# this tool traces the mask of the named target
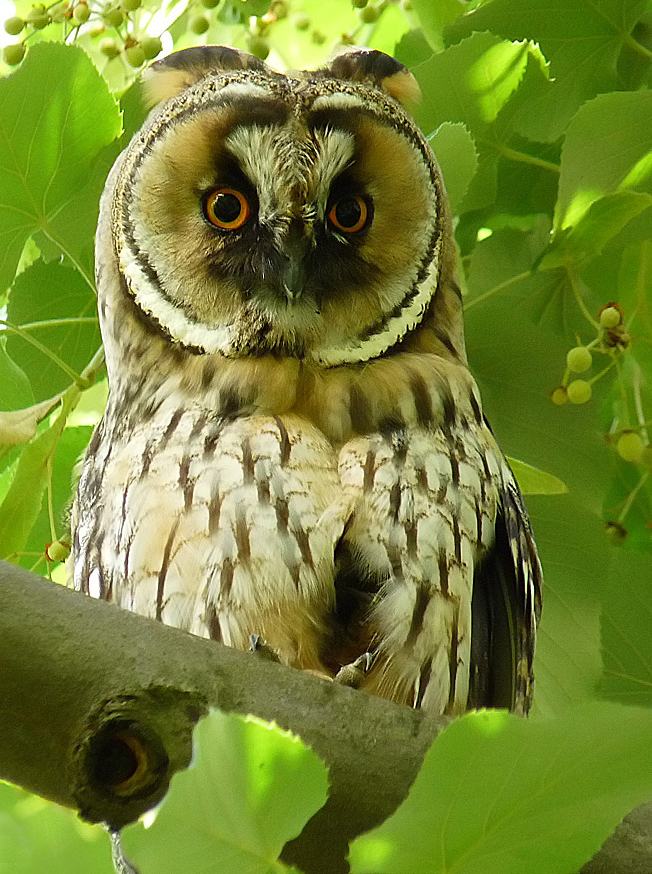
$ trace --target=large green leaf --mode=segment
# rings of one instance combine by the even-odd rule
[[[285,843],[298,835],[307,821],[326,802],[328,774],[325,764],[294,735],[254,718],[214,711],[197,725],[194,736],[195,750],[193,762],[188,770],[175,775],[168,795],[151,828],[132,827],[124,831],[126,853],[144,874],[225,874],[279,874],[290,870],[277,859]]]
[[[93,170],[92,159],[121,132],[119,110],[105,83],[86,54],[76,47],[50,43],[40,43],[31,48],[25,61],[17,71],[0,83],[0,288],[9,287],[26,240],[38,232],[60,251],[78,260],[92,239],[94,223],[88,226],[87,219],[95,210],[105,173],[103,166]],[[90,214],[84,206],[91,200]]]
[[[435,741],[405,802],[383,825],[353,842],[350,855],[352,874],[564,874],[573,874],[595,853],[612,830],[634,806],[652,798],[652,713],[646,710],[594,703],[570,710],[555,719],[523,719],[500,711],[471,713],[450,725]]]
[[[616,69],[616,60],[623,45],[631,39],[630,33],[635,24],[649,7],[646,0],[576,0],[572,4],[565,0],[493,0],[454,22],[444,34],[449,42],[456,42],[473,31],[488,31],[510,40],[532,40],[538,43],[550,65],[551,83],[542,88],[524,111],[518,123],[519,131],[534,140],[555,141],[563,132],[568,121],[584,101],[600,93],[621,88]],[[603,132],[613,128],[610,122],[603,127]],[[587,159],[592,155],[592,149],[587,151]]]

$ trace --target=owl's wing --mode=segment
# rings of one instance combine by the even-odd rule
[[[528,713],[533,691],[533,663],[536,629],[541,607],[542,572],[529,520],[520,491],[511,471],[505,461],[503,481],[499,490],[499,503],[496,519],[494,544],[477,568],[473,579],[471,669],[469,708],[487,706],[510,709],[518,713]]]

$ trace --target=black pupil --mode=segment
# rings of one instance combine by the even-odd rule
[[[339,225],[344,228],[354,227],[360,220],[362,212],[359,201],[353,198],[344,198],[335,205],[335,217]]]
[[[215,217],[221,222],[227,224],[234,222],[240,217],[242,209],[241,201],[233,194],[224,192],[218,194],[214,199],[212,209]]]

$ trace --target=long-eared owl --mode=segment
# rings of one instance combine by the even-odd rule
[[[467,368],[452,221],[438,165],[423,135],[403,107],[417,85],[403,65],[379,51],[357,50],[338,56],[321,70],[280,74],[253,57],[226,47],[205,47],[175,53],[148,68],[145,84],[155,108],[114,165],[102,197],[96,247],[99,310],[110,388],[108,406],[87,451],[73,514],[73,570],[76,589],[242,650],[259,634],[286,664],[330,676],[368,652],[360,684],[364,690],[439,714],[492,705],[527,713],[532,693],[532,663],[542,574],[518,486],[483,417],[478,390]]]

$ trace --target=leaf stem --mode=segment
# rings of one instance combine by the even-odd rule
[[[73,265],[93,292],[95,294],[97,293],[95,283],[93,279],[85,270],[80,263],[57,237],[48,229],[43,229],[42,231],[47,238],[56,246],[59,248],[62,253]]]
[[[581,297],[576,275],[574,270],[570,265],[566,264],[565,267],[566,273],[574,295],[577,304],[584,316],[596,330],[600,327],[598,322],[589,311]]]
[[[488,299],[501,292],[505,289],[533,275],[531,270],[527,270],[513,276],[476,297],[464,305],[464,310],[467,311],[479,303],[483,302]]]
[[[560,165],[519,150],[493,142],[482,141],[495,149],[500,154],[509,159],[519,163],[523,163],[537,167],[559,175],[560,171]]]
[[[20,326],[23,331],[26,331],[41,328],[59,327],[68,325],[94,323],[98,323],[98,318],[96,317],[76,317],[56,319],[25,323]]]
[[[650,471],[645,471],[642,475],[637,485],[633,489],[624,503],[623,508],[617,519],[618,524],[622,524],[634,501],[638,493],[650,476]]]
[[[621,37],[623,38],[623,43],[627,45],[642,56],[648,59],[648,61],[652,60],[652,52],[639,42],[629,33],[621,33]]]

